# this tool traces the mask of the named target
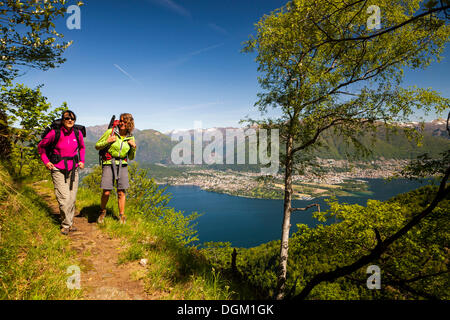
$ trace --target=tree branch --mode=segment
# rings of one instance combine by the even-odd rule
[[[377,242],[377,246],[381,245],[382,243],[381,237],[379,232],[377,228],[374,228],[374,231],[376,236]]]
[[[368,36],[363,36],[351,38],[334,39],[327,35],[327,40],[324,41],[315,46],[313,46],[310,50],[316,49],[326,44],[331,43],[341,42],[348,41],[366,41],[373,38],[377,37],[381,35],[395,30],[418,19],[432,14],[443,10],[447,18],[446,10],[450,8],[448,4],[446,6],[442,6],[437,8],[432,9],[428,11],[413,17],[399,24],[384,30],[378,32]],[[348,5],[351,6],[357,3]]]
[[[384,281],[385,286],[386,285],[391,285],[401,289],[413,295],[423,297],[432,300],[438,300],[438,297],[422,291],[419,291],[402,282],[397,281],[397,280],[390,279]],[[347,275],[345,278],[358,284],[361,285],[365,286],[366,282],[356,278],[350,277],[352,276]]]
[[[450,187],[445,187],[450,174],[450,167],[448,167],[440,184],[439,189],[435,197],[428,207],[412,218],[410,222],[394,234],[375,246],[375,247],[369,254],[362,257],[353,263],[343,267],[337,267],[334,271],[320,273],[315,276],[308,282],[304,288],[294,299],[301,300],[305,299],[315,286],[325,281],[328,282],[333,281],[343,276],[351,274],[367,264],[379,258],[387,249],[390,245],[408,232],[412,228],[418,224],[421,220],[432,212],[439,202],[446,198],[450,193]]]
[[[314,206],[316,206],[317,207],[319,212],[320,212],[320,204],[316,203],[308,205],[306,207],[302,208],[290,208],[291,212],[298,211],[305,211],[310,208]]]
[[[413,17],[399,24],[379,32],[373,34],[368,36],[364,36],[352,38],[333,39],[327,35],[327,37],[331,40],[327,40],[322,43],[331,42],[354,41],[362,40],[363,41],[371,39],[377,37],[381,35],[395,30],[420,18],[431,14],[435,12],[442,11],[444,11],[450,8],[450,6],[446,4],[446,6],[435,8],[423,13]]]

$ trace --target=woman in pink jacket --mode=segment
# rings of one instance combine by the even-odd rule
[[[59,138],[55,145],[56,129],[52,129],[42,140],[38,146],[38,151],[47,169],[51,171],[55,192],[59,205],[62,229],[61,233],[66,235],[71,231],[77,231],[73,224],[73,219],[75,212],[75,204],[78,185],[78,168],[84,169],[85,155],[85,148],[82,131],[74,130],[76,116],[72,111],[68,110],[63,113],[61,120],[61,124]],[[46,150],[51,145],[55,146],[53,150]],[[78,137],[74,134],[78,132]]]

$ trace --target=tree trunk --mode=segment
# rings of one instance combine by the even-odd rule
[[[9,137],[9,132],[7,124],[6,126],[7,120],[7,115],[2,111],[0,111],[0,159],[8,159],[10,158],[11,148],[11,143]]]
[[[19,168],[18,176],[21,177],[21,174],[24,163],[24,161],[23,148],[21,147],[20,157],[20,161]]]
[[[287,267],[288,254],[289,242],[289,233],[291,225],[290,222],[291,212],[292,190],[292,182],[293,160],[293,156],[292,152],[293,146],[293,138],[290,134],[286,143],[286,153],[285,176],[285,186],[284,209],[284,215],[282,228],[282,232],[280,252],[279,270],[278,277],[278,281],[276,293],[276,299],[279,300],[283,299],[284,295],[286,281]]]
[[[233,250],[231,264],[232,273],[235,275],[237,275],[238,274],[237,269],[236,262],[237,252],[235,247]]]

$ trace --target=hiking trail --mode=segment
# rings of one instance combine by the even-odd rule
[[[97,223],[89,223],[87,217],[81,216],[77,208],[73,226],[77,228],[77,231],[71,232],[67,236],[70,242],[70,248],[77,252],[77,259],[81,265],[81,287],[84,293],[83,298],[89,300],[153,300],[161,298],[161,294],[156,292],[152,294],[148,294],[144,289],[144,283],[142,279],[146,271],[146,267],[141,265],[136,261],[119,264],[119,255],[124,249],[121,239],[113,238],[98,228]],[[47,191],[39,187],[34,187],[35,191],[41,196],[51,209],[51,214],[59,216],[59,208],[54,194]]]

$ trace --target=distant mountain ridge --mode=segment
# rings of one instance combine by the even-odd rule
[[[447,125],[446,120],[442,119],[438,119],[430,122],[427,122],[426,121],[424,131],[432,134],[432,136],[438,136],[450,139],[450,136],[447,130],[446,125]]]
[[[172,147],[176,144],[176,142],[172,142],[170,136],[167,136],[160,132],[152,129],[141,130],[135,129],[133,133],[139,146],[137,151],[135,160],[144,163],[157,163],[170,164],[170,156]],[[95,143],[103,134],[107,130],[108,124],[86,127],[86,137],[87,145],[94,147]],[[88,159],[88,162],[98,163],[98,153],[94,152]]]
[[[417,147],[413,142],[409,142],[402,134],[397,135],[387,140],[383,130],[378,131],[376,142],[372,148],[373,156],[369,159],[409,159],[414,158],[418,155],[427,152],[432,156],[436,156],[441,152],[450,147],[450,138],[446,129],[446,120],[442,119],[437,119],[424,124],[424,138],[422,147]],[[218,128],[179,130],[173,130],[168,132],[162,133],[156,130],[150,129],[141,130],[135,129],[134,134],[139,147],[136,156],[136,160],[142,163],[153,163],[172,164],[171,159],[171,149],[178,143],[175,141],[171,141],[171,134],[175,134],[179,135],[188,134],[193,138],[195,130],[203,130],[203,132],[210,132],[217,130],[221,132],[224,138],[227,129],[239,129],[231,127],[216,127]],[[315,152],[318,157],[326,159],[334,159],[339,160],[348,158],[348,154],[353,154],[352,147],[346,146],[342,139],[335,135],[330,131],[322,137],[326,147],[321,148]],[[96,142],[107,129],[107,124],[87,127],[87,134],[86,139],[91,147]],[[409,123],[398,123],[398,127],[419,127],[419,123],[415,122]],[[368,143],[370,139],[368,137],[362,137],[361,141]],[[98,163],[98,159],[94,160]]]

